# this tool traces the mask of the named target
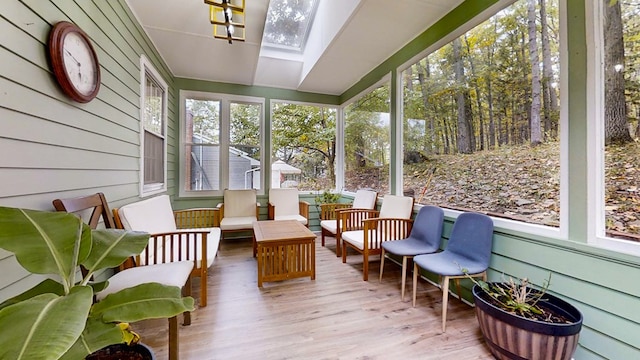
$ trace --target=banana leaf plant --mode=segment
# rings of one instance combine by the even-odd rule
[[[104,269],[116,267],[129,257],[140,253],[147,245],[149,237],[148,233],[109,229],[92,230],[75,215],[62,212],[52,212],[0,207],[0,248],[12,252],[20,265],[30,273],[46,275],[46,279],[27,291],[0,304],[0,359],[83,359],[89,354],[109,345],[131,341],[135,337],[126,323],[153,318],[167,318],[195,309],[192,297],[181,297],[181,288],[153,283],[142,284],[109,295],[99,302],[94,303],[94,294],[107,286],[107,282],[92,283],[92,275]],[[85,276],[79,275],[79,265],[88,270]]]

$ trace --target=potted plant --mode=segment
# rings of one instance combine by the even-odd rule
[[[315,205],[318,210],[319,213],[320,211],[320,206],[323,204],[332,204],[336,203],[340,200],[341,196],[342,195],[338,193],[334,193],[329,190],[325,190],[321,193],[319,193],[315,196],[314,201],[315,199]]]
[[[189,297],[182,298],[180,288],[152,283],[141,284],[109,295],[99,302],[94,303],[94,294],[107,286],[106,282],[95,283],[91,281],[93,274],[103,269],[116,267],[129,257],[141,252],[147,244],[149,237],[147,233],[110,229],[92,230],[75,215],[62,212],[49,212],[0,207],[0,248],[12,252],[20,264],[30,273],[52,276],[23,293],[0,304],[0,326],[3,330],[3,335],[0,339],[0,359],[81,359],[92,353],[109,345],[135,342],[137,337],[129,328],[128,323],[151,318],[168,318],[194,309],[193,299]],[[83,266],[87,270],[85,276],[78,276],[78,266]]]
[[[493,355],[498,359],[571,359],[577,346],[583,318],[579,310],[564,300],[547,293],[550,282],[551,274],[540,289],[533,289],[526,278],[517,280],[511,279],[500,282],[485,282],[472,279],[475,284],[472,290],[477,316],[482,334]]]

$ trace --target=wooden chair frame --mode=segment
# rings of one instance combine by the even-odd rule
[[[341,248],[340,237],[338,236],[339,232],[340,225],[339,216],[340,211],[349,209],[352,210],[358,210],[352,208],[352,203],[328,203],[326,204],[320,204],[320,221],[325,220],[336,220],[336,227],[337,231],[335,235],[321,226],[321,242],[322,246],[325,246],[325,236],[335,236],[336,242],[336,257],[341,257]]]
[[[307,222],[306,227],[310,226],[309,225],[309,203],[305,201],[299,201],[299,214],[307,219]],[[268,204],[268,219],[271,220],[275,219],[275,208],[276,208],[270,201]]]
[[[342,241],[342,262],[346,264],[347,252],[348,246],[363,255],[363,280],[368,281],[369,263],[369,257],[372,255],[382,255],[381,242],[386,241],[398,240],[405,238],[410,234],[413,222],[411,219],[393,218],[378,218],[379,211],[375,210],[344,210],[339,212],[340,219],[342,223],[340,234],[343,232],[359,230],[363,231],[364,237],[363,250],[346,241]]]
[[[116,228],[116,224],[111,215],[107,201],[103,193],[95,193],[97,194],[87,196],[67,199],[57,199],[53,200],[53,205],[56,210],[76,214],[80,212],[92,209],[91,215],[86,223],[93,229],[97,228],[101,217],[104,223],[105,228]],[[169,330],[168,335],[169,341],[168,348],[170,360],[175,360],[179,359],[179,354],[178,317],[174,316],[168,319]],[[191,296],[192,284],[190,276],[182,288],[182,296]],[[188,311],[183,313],[183,325],[187,326],[191,324],[191,315]],[[134,260],[128,260],[128,264],[135,264]],[[86,269],[82,268],[83,275],[86,275]],[[120,271],[125,271],[121,267]]]
[[[177,210],[173,211],[179,231],[162,233],[150,234],[150,242],[152,251],[144,251],[144,256],[138,255],[133,259],[122,264],[120,269],[124,269],[142,264],[148,265],[168,262],[189,260],[195,263],[190,277],[200,277],[200,307],[207,307],[207,276],[208,272],[207,261],[207,240],[210,230],[196,230],[204,226],[213,227],[218,209],[214,208],[195,208],[184,210]],[[113,208],[115,227],[123,230],[124,227],[117,208]],[[200,237],[201,257],[199,261],[195,255],[198,244],[198,237]],[[157,253],[159,248],[171,250]],[[188,231],[179,229],[189,229]]]

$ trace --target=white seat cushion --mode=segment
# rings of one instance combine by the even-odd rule
[[[170,286],[176,286],[182,288],[185,284],[193,268],[193,262],[189,261],[181,261],[176,262],[129,268],[117,273],[108,280],[108,286],[100,292],[96,293],[96,299],[101,300],[110,294],[117,292],[126,288],[133,287],[141,284],[154,282]]]
[[[365,190],[358,190],[355,195],[354,200],[352,204],[352,208],[361,209],[374,209],[376,204],[377,193],[375,191]]]
[[[378,217],[381,218],[393,218],[410,219],[412,215],[413,211],[413,204],[414,200],[412,197],[389,195],[385,195],[383,199],[380,211]]]
[[[223,217],[220,223],[220,227],[223,231],[234,230],[253,229],[253,223],[258,220],[255,215],[251,216],[237,217],[226,217],[226,209],[225,211],[225,217]],[[255,206],[254,208],[254,215],[255,213]]]
[[[129,230],[144,231],[153,234],[157,233],[172,232],[176,231],[176,225],[169,197],[168,195],[161,195],[155,197],[122,206],[118,211],[121,220],[123,225],[124,229]]]
[[[256,190],[252,189],[244,190],[230,190],[228,189],[224,191],[224,213],[223,218],[245,217],[256,216],[257,197]]]
[[[294,215],[299,215],[300,210],[299,205],[300,200],[299,199],[298,190],[294,188],[279,188],[275,189],[269,189],[269,201],[275,208],[275,218],[277,221],[279,217]]]
[[[355,247],[361,250],[364,250],[364,231],[360,230],[356,230],[354,231],[349,231],[341,233],[341,237],[342,241],[352,244]],[[370,230],[370,235],[368,239],[374,239],[375,237],[373,234],[374,230]],[[370,249],[373,248],[372,244],[370,240],[368,248]]]
[[[307,219],[304,217],[298,214],[290,215],[277,215],[277,211],[274,220],[295,220],[299,221],[302,225],[307,225]]]
[[[321,228],[322,228],[333,234],[336,234],[337,232],[337,220],[333,219],[335,220],[323,220],[320,222]]]

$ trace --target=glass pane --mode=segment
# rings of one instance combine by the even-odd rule
[[[463,35],[417,62],[402,73],[403,89],[403,185],[405,194],[413,194],[417,203],[432,204],[452,209],[482,211],[494,216],[559,227],[560,149],[558,132],[559,114],[559,53],[558,0],[535,1],[520,0]]]
[[[263,43],[299,50],[303,49],[307,36],[307,32],[311,25],[315,9],[315,0],[271,0],[269,6],[265,27],[263,39]]]
[[[190,191],[209,190],[220,190],[219,176],[220,158],[220,147],[216,145],[187,145],[188,153],[191,159],[188,164],[187,173],[187,180],[186,189]]]
[[[337,109],[311,105],[284,103],[274,103],[272,117],[272,145],[273,151],[272,156],[273,162],[271,170],[271,184],[272,188],[285,187],[296,187],[300,190],[329,190],[335,188],[335,157],[336,123]]]
[[[163,90],[152,77],[149,73],[145,74],[146,81],[144,103],[143,119],[144,129],[159,135],[163,135],[163,110],[164,106],[163,101]]]
[[[603,31],[604,47],[604,107],[605,177],[605,203],[606,231],[608,236],[640,242],[640,191],[637,178],[640,173],[637,162],[640,155],[640,144],[637,140],[640,132],[640,8],[636,2],[603,0],[604,27]]]
[[[164,139],[152,133],[145,131],[144,134],[144,184],[164,183]]]
[[[378,191],[380,195],[389,193],[390,136],[390,108],[389,85],[385,84],[367,94],[345,108],[345,190],[354,192],[360,189],[372,189]]]
[[[261,122],[262,106],[258,104],[230,103],[230,110],[231,113],[229,159],[229,189],[260,189],[260,164],[261,150],[260,146],[261,132],[260,126]]]
[[[185,157],[184,162],[187,167],[185,171],[185,187],[186,191],[209,190],[220,190],[220,143],[220,101],[208,100],[187,99],[185,105],[186,110],[185,119]]]

